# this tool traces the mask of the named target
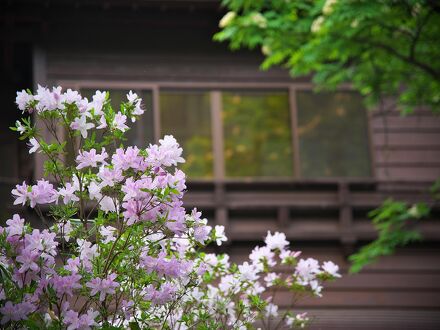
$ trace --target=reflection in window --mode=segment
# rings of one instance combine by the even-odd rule
[[[298,130],[302,177],[310,178],[315,177],[364,177],[370,175],[370,160],[369,155],[366,113],[361,96],[353,92],[340,92],[316,94],[310,91],[301,91],[296,93],[298,113]]]
[[[172,134],[183,148],[186,162],[180,166],[185,173],[191,178],[213,177],[213,163],[210,102],[210,96],[209,92],[197,91],[161,91],[160,96],[160,107],[161,135]]]
[[[130,129],[125,133],[126,141],[123,142],[124,146],[128,146],[135,145],[140,148],[144,148],[154,141],[153,122],[152,95],[151,91],[144,91],[141,93],[135,91],[143,100],[143,108],[146,110],[142,116],[134,123],[128,117],[126,124]],[[100,88],[101,91],[108,91],[110,94],[110,99],[112,107],[116,112],[120,110],[120,104],[127,101],[126,97],[128,90]],[[91,102],[92,98],[96,91],[96,89],[81,89],[81,95],[88,98],[89,102]],[[97,138],[99,141],[99,136]]]
[[[222,94],[224,138],[224,148],[226,176],[233,177],[276,177],[293,175],[293,168],[289,104],[287,92],[281,91],[264,92],[258,91],[229,91]]]

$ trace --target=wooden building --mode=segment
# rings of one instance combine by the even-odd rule
[[[215,0],[172,1],[108,0],[18,0],[0,2],[1,78],[2,116],[0,131],[0,175],[3,219],[13,211],[3,206],[10,203],[10,189],[17,181],[42,176],[42,160],[28,156],[26,146],[6,129],[21,115],[14,105],[15,90],[38,84],[76,88],[87,94],[96,89],[109,90],[115,102],[131,88],[143,96],[148,111],[130,134],[130,142],[142,146],[159,139],[163,134],[173,134],[187,151],[185,169],[190,179],[186,203],[187,207],[198,206],[212,223],[225,225],[230,240],[226,250],[239,260],[247,256],[252,246],[259,243],[268,230],[284,231],[295,248],[324,260],[334,260],[343,268],[344,278],[329,285],[322,298],[303,301],[297,308],[318,316],[311,328],[335,329],[440,329],[440,209],[429,196],[429,187],[440,175],[440,118],[432,116],[429,110],[419,109],[413,116],[401,117],[392,104],[369,112],[363,107],[361,98],[347,86],[334,93],[314,94],[309,79],[291,79],[283,69],[260,71],[261,55],[256,52],[230,52],[224,44],[213,43],[212,37],[224,12]],[[427,201],[433,206],[432,218],[418,224],[425,241],[400,250],[396,255],[381,260],[358,275],[348,276],[346,256],[376,235],[365,213],[378,206],[387,196],[412,202]]]

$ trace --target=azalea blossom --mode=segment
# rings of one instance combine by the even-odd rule
[[[331,261],[327,261],[323,263],[322,268],[323,271],[334,277],[341,277],[341,276],[338,272],[339,270],[339,266],[338,266]]]
[[[14,205],[20,204],[25,205],[25,204],[28,199],[30,194],[29,187],[24,181],[23,181],[22,185],[16,185],[16,188],[11,191],[11,192],[15,199],[14,201]]]
[[[38,141],[34,138],[32,138],[34,137],[30,138],[28,145],[30,147],[29,152],[29,154],[36,152],[40,147],[40,145]]]
[[[106,296],[107,295],[114,294],[117,287],[119,287],[119,283],[115,282],[114,279],[115,281],[117,274],[113,273],[109,275],[104,279],[98,278],[93,279],[85,285],[90,288],[91,288],[91,290],[90,294],[93,296],[99,293],[99,300],[103,302]]]
[[[88,132],[87,131],[96,126],[92,123],[87,123],[87,120],[85,115],[81,115],[83,116],[77,117],[75,119],[70,126],[72,129],[80,131],[81,134],[83,138],[87,138],[88,134]]]
[[[21,136],[26,130],[27,129],[23,126],[19,120],[16,121],[16,126],[17,130]]]
[[[224,226],[220,225],[216,225],[214,229],[216,242],[218,246],[222,245],[222,242],[226,242],[228,240],[226,236],[225,235],[225,230]]]
[[[106,163],[105,159],[109,156],[108,155],[104,147],[99,155],[96,150],[96,149],[93,148],[89,151],[84,151],[80,150],[78,156],[76,157],[77,167],[76,167],[78,170],[87,167],[97,167],[99,163],[100,164],[106,164]]]
[[[143,149],[133,146],[124,147],[118,139],[127,128],[126,118],[136,119],[143,111],[140,97],[131,91],[127,95],[127,100],[116,114],[108,103],[109,93],[97,91],[90,103],[76,91],[69,89],[63,93],[61,87],[48,88],[40,86],[34,96],[23,91],[17,94],[17,107],[30,112],[35,111],[35,117],[44,120],[48,118],[61,127],[78,130],[83,138],[93,133],[96,139],[80,139],[74,143],[76,165],[46,166],[51,181],[42,179],[33,184],[19,183],[11,191],[15,205],[29,205],[37,214],[38,228],[17,214],[6,220],[5,228],[0,226],[0,262],[3,276],[0,286],[0,328],[61,328],[69,330],[85,330],[104,326],[128,328],[135,322],[141,329],[161,327],[173,329],[212,328],[212,318],[202,315],[222,315],[216,320],[218,328],[242,330],[254,327],[256,323],[269,324],[272,318],[284,319],[288,326],[304,327],[308,320],[306,314],[294,314],[275,305],[277,291],[298,298],[304,296],[322,296],[325,281],[340,277],[338,266],[328,260],[322,264],[311,258],[297,260],[301,252],[290,251],[285,234],[268,232],[264,246],[256,246],[247,259],[236,265],[227,254],[202,253],[202,248],[211,243],[223,244],[227,239],[224,225],[212,227],[195,207],[189,214],[182,203],[187,188],[185,173],[176,167],[183,162],[182,149],[174,137],[167,135],[156,144]],[[32,152],[42,149],[52,157],[63,160],[65,151],[63,139],[56,135],[49,143],[39,136],[30,138]],[[21,134],[34,125],[25,121],[16,123],[17,131]],[[261,18],[253,17],[255,24],[261,25]],[[46,229],[37,229],[50,224]],[[278,265],[284,265],[281,272]]]
[[[16,103],[20,111],[21,109],[23,113],[26,109],[27,110],[28,105],[33,101],[34,101],[34,96],[28,93],[24,90],[20,91],[22,92],[17,92],[16,95]]]
[[[266,245],[272,250],[277,249],[281,251],[290,243],[286,240],[286,237],[284,233],[282,233],[276,232],[272,235],[270,231],[268,231],[265,240]]]
[[[117,230],[116,228],[109,226],[103,226],[101,227],[100,227],[99,231],[103,238],[104,238],[103,243],[106,244],[110,242],[114,242],[116,239],[116,237],[114,235]]]
[[[117,129],[123,132],[126,131],[129,127],[126,125],[125,125],[127,118],[128,117],[124,115],[120,112],[118,112],[115,116],[113,123],[113,126]]]
[[[63,197],[63,201],[65,205],[66,204],[72,201],[79,201],[79,197],[75,195],[75,193],[78,189],[70,183],[66,183],[65,187],[59,189],[58,194]]]

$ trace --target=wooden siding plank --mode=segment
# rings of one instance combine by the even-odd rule
[[[427,134],[419,133],[388,133],[386,138],[386,134],[382,133],[377,133],[373,135],[373,144],[376,146],[387,146],[385,145],[394,146],[440,146],[440,131],[436,133],[425,133]]]

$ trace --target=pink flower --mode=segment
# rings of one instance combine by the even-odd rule
[[[76,117],[70,126],[72,129],[80,131],[81,134],[84,139],[87,138],[88,132],[86,131],[92,128],[96,126],[92,123],[87,123],[86,121],[86,117],[87,116],[83,115],[79,117]]]
[[[92,264],[91,262],[98,254],[97,249],[97,245],[93,245],[88,241],[80,239],[77,239],[77,243],[79,247],[80,255],[80,260],[82,261],[83,265],[86,269],[86,270],[90,270],[92,268]]]
[[[101,124],[95,128],[97,129],[102,129],[107,127],[108,126],[104,115],[101,115],[99,122]]]
[[[38,112],[55,110],[56,109],[64,109],[63,100],[61,93],[62,89],[60,86],[52,88],[52,91],[39,85],[38,86],[37,92],[34,97],[38,102],[37,107]]]
[[[148,285],[146,289],[144,291],[145,295],[144,298],[145,300],[149,300],[154,304],[160,304],[158,305],[164,304],[172,300],[177,292],[177,288],[172,284],[168,282],[164,282],[158,291],[152,285]]]
[[[27,315],[35,310],[35,306],[29,302],[22,302],[14,305],[11,301],[7,301],[5,305],[0,308],[0,312],[3,316],[1,322],[2,326],[10,321],[18,321],[27,319]]]
[[[77,156],[76,161],[78,164],[77,168],[78,170],[86,167],[97,167],[98,163],[105,164],[106,164],[105,160],[108,156],[107,151],[106,153],[105,148],[102,148],[102,150],[101,154],[97,154],[96,150],[94,149],[89,150],[91,151],[79,151],[79,155]]]
[[[23,181],[23,184],[21,185],[16,185],[16,188],[11,191],[12,194],[15,198],[14,205],[20,204],[20,203],[24,206],[26,202],[30,195],[30,193],[28,190],[29,186]]]
[[[108,186],[113,187],[115,183],[122,181],[124,178],[120,169],[112,169],[104,167],[100,167],[99,171],[98,176],[102,181],[100,185],[102,187]]]
[[[186,161],[181,157],[183,150],[172,135],[166,135],[164,138],[159,140],[160,146],[154,145],[150,145],[147,150],[148,156],[148,161],[154,166],[174,166],[178,163],[182,163]]]
[[[91,289],[91,296],[92,296],[96,295],[99,291],[100,295],[99,300],[104,302],[106,294],[114,294],[115,292],[115,288],[119,287],[119,283],[115,282],[114,279],[118,276],[114,273],[113,273],[109,275],[104,279],[99,278],[95,278],[85,284],[85,285]]]
[[[71,297],[73,296],[73,290],[78,289],[80,289],[82,286],[79,282],[82,277],[80,275],[76,274],[71,274],[73,275],[63,276],[56,275],[52,278],[52,282],[53,286],[57,293],[57,295],[60,299],[64,294],[66,294]]]
[[[22,250],[20,255],[17,256],[16,261],[22,264],[23,265],[19,268],[18,272],[22,274],[29,270],[36,272],[40,269],[37,263],[36,262],[40,254],[36,251],[28,249],[23,249],[25,250]]]
[[[127,130],[129,127],[126,125],[125,125],[127,118],[127,117],[120,112],[118,112],[115,116],[113,123],[113,126],[117,129],[123,132]]]
[[[67,204],[72,201],[79,201],[79,197],[76,196],[75,193],[77,191],[77,187],[74,186],[70,183],[66,183],[64,188],[60,188],[58,192],[59,195],[63,197],[63,200],[64,204]]]
[[[90,330],[92,326],[96,326],[95,318],[100,314],[92,309],[91,309],[85,314],[79,316],[78,313],[72,310],[67,310],[64,312],[63,319],[64,324],[68,325],[67,330]]]
[[[67,90],[63,95],[62,97],[63,101],[64,102],[68,104],[74,104],[78,105],[82,101],[82,97],[81,96],[78,92],[71,89],[67,89]]]
[[[66,263],[65,269],[70,271],[72,273],[77,273],[79,269],[80,264],[80,260],[77,256],[76,258],[69,258]]]
[[[130,168],[137,169],[144,169],[141,166],[143,158],[139,156],[139,149],[135,146],[133,147],[128,147],[125,152],[123,148],[118,148],[115,152],[112,157],[112,163],[114,167],[122,170],[126,170]]]
[[[37,185],[32,186],[32,190],[29,197],[30,201],[30,206],[33,208],[37,204],[48,204],[56,201],[58,197],[58,193],[53,187],[53,185],[46,180],[42,179],[42,180],[37,181]]]
[[[17,235],[21,236],[23,233],[24,225],[24,221],[26,221],[17,214],[14,214],[12,219],[8,219],[6,222],[7,227],[6,228],[6,232],[8,237],[12,236]]]
[[[194,239],[200,243],[203,244],[208,239],[212,228],[210,227],[212,226],[207,226],[206,223],[204,224],[198,225],[198,226],[194,228]]]

